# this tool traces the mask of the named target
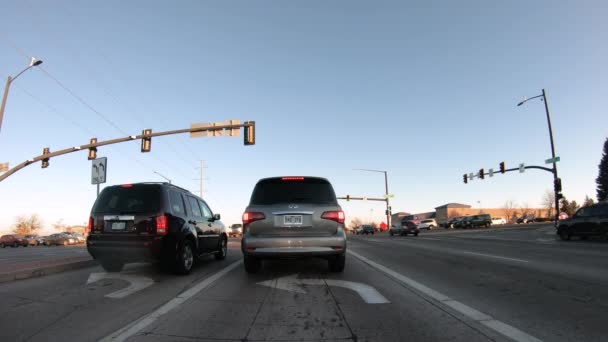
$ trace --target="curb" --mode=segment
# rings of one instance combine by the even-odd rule
[[[86,260],[80,261],[67,263],[63,264],[30,269],[17,271],[8,273],[0,274],[0,283],[10,282],[20,280],[44,276],[82,268],[90,267],[98,265],[98,262],[95,260]]]

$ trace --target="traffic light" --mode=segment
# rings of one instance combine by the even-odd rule
[[[244,129],[244,145],[254,145],[255,143],[255,121],[247,121],[249,122],[245,122],[245,124],[250,124],[249,126],[245,126]]]
[[[463,176],[463,180],[466,185],[468,183],[468,179],[467,174],[464,174]]]
[[[483,180],[484,178],[484,170],[483,168],[479,170],[479,178]]]
[[[556,193],[560,193],[562,190],[561,178],[556,178],[554,181],[554,188]]]
[[[346,198],[347,201],[350,201],[350,195],[347,195]]]
[[[49,158],[43,158],[41,162],[41,168],[47,168],[49,165]],[[47,155],[50,154],[50,149],[48,147],[44,147],[46,148],[43,148],[43,155]]]
[[[151,137],[142,137],[141,148],[141,152],[145,153],[146,152],[150,152],[151,148]],[[152,130],[150,129],[145,129],[142,131],[142,135],[147,136],[145,135],[150,135],[152,132]]]
[[[96,155],[97,149],[96,147],[89,147],[88,158],[88,160],[91,160],[96,159]],[[91,138],[90,140],[90,144],[93,145],[93,144],[97,144],[97,139],[95,138]]]
[[[500,165],[500,172],[504,174],[506,171],[505,167],[505,163],[503,162],[501,162]]]

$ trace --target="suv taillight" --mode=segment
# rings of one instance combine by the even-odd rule
[[[90,217],[88,222],[87,229],[87,233],[89,233],[93,230],[94,226],[94,221],[93,217]]]
[[[265,219],[265,217],[264,213],[258,212],[244,212],[242,216],[243,225],[246,225],[252,223],[252,222]]]
[[[345,216],[343,211],[327,211],[322,214],[321,218],[324,219],[335,221],[339,223],[344,223],[345,221]]]
[[[159,235],[167,235],[169,223],[168,222],[168,216],[166,215],[160,215],[162,216],[158,216],[155,218],[156,230],[156,234]]]

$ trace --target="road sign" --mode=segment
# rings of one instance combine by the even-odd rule
[[[551,164],[555,162],[559,162],[560,161],[560,157],[558,155],[557,157],[548,159],[544,162],[547,164]]]
[[[469,180],[473,180],[475,178],[475,174],[474,173],[470,173],[469,176]]]
[[[494,173],[494,171],[491,167],[489,170],[489,177],[493,177]]]
[[[394,194],[386,194],[385,193],[384,198],[394,198]]]
[[[9,167],[9,163],[8,162],[6,163],[0,163],[0,172],[4,172],[8,171]]]
[[[104,157],[92,160],[92,173],[91,184],[97,184],[106,183],[107,165],[107,157]]]
[[[190,134],[190,138],[194,138],[212,136],[212,132],[206,131],[201,131],[197,132],[191,132]],[[198,128],[206,128],[210,127],[210,124],[206,123],[195,123],[191,124],[191,129]]]
[[[524,173],[525,169],[525,167],[523,163],[519,164],[519,171],[520,173]]]
[[[305,285],[310,286],[316,285],[319,286],[330,286],[346,288],[357,292],[362,299],[368,304],[380,304],[391,303],[373,287],[366,284],[336,279],[298,279],[296,274],[291,275],[257,283],[259,285],[265,286],[291,292],[303,294],[307,293],[303,286]]]

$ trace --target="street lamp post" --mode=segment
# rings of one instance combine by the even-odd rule
[[[530,100],[541,97],[544,102],[549,132],[553,165],[552,170],[554,182],[554,190],[555,206],[556,210],[555,215],[555,224],[557,225],[558,220],[559,216],[559,203],[558,190],[556,186],[558,177],[557,165],[553,135],[551,122],[547,99],[545,89],[542,89],[542,94],[540,95],[529,98],[523,98],[525,99],[516,105],[520,106]]]
[[[41,64],[42,64],[43,61],[32,57],[29,66],[24,69],[20,72],[14,77],[8,76],[5,87],[1,105],[0,108],[0,130],[1,130],[4,113],[5,108],[8,95],[10,86],[12,82],[25,72],[30,69]]]
[[[364,171],[382,173],[384,173],[385,181],[385,190],[386,206],[386,210],[387,228],[390,229],[391,225],[390,206],[389,199],[388,178],[387,171],[378,170],[366,169],[355,169],[353,170]]]

